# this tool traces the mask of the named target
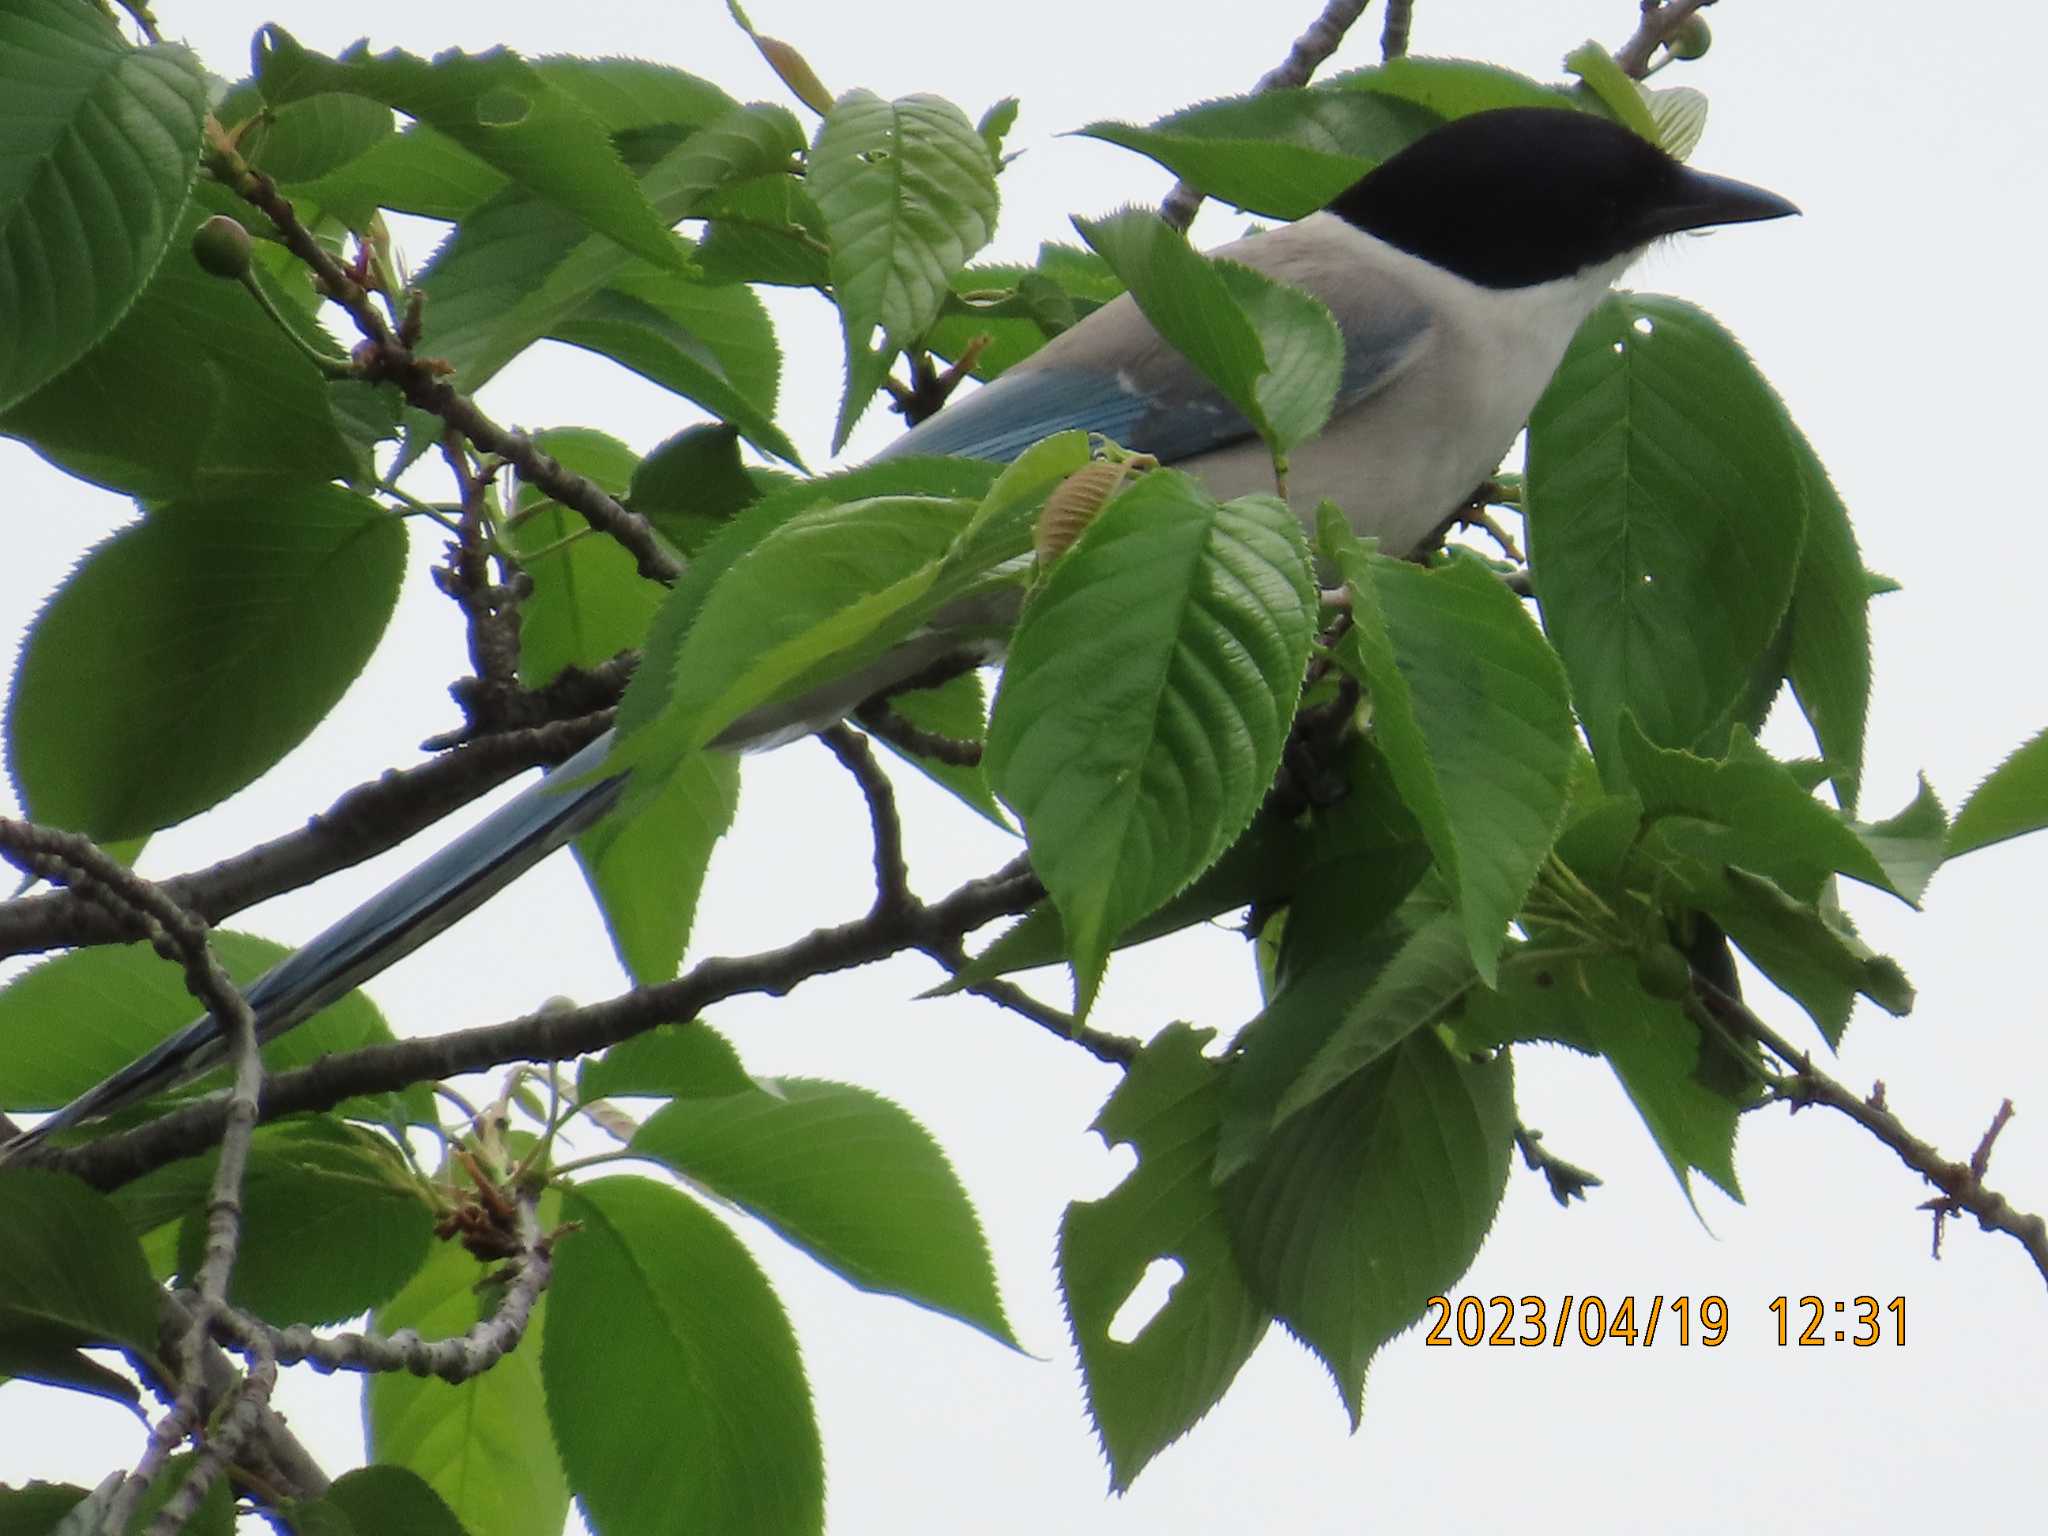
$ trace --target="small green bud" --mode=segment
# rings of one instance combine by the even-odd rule
[[[248,274],[251,262],[252,239],[242,224],[227,215],[215,215],[197,227],[192,239],[192,253],[199,266],[209,274],[225,279],[239,280]]]
[[[1684,21],[1666,45],[1673,57],[1686,61],[1696,60],[1705,55],[1711,46],[1712,38],[1710,27],[1702,15],[1695,13]]]
[[[1689,995],[1692,983],[1691,967],[1685,956],[1671,943],[1656,939],[1637,953],[1636,973],[1639,984],[1647,995],[1664,1000],[1677,1001]]]

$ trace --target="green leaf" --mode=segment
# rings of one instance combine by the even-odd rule
[[[395,132],[391,108],[361,96],[331,92],[310,96],[274,109],[266,120],[241,139],[238,148],[252,166],[286,188],[312,182],[355,161]]]
[[[552,1297],[544,1292],[537,1300],[525,1344],[479,1375],[456,1385],[387,1371],[368,1375],[364,1389],[364,1422],[369,1455],[378,1465],[403,1467],[427,1482],[469,1531],[499,1536],[561,1536],[570,1495],[548,1426],[537,1343],[544,1334]],[[491,1314],[496,1302],[485,1266],[455,1244],[439,1244],[399,1294],[372,1315],[372,1328],[385,1335],[407,1327],[428,1338],[456,1337]],[[543,1221],[556,1219],[544,1204]],[[371,1531],[403,1528],[373,1524]]]
[[[686,1196],[642,1178],[610,1178],[579,1184],[563,1195],[563,1216],[580,1227],[559,1243],[540,1362],[549,1418],[569,1481],[594,1530],[618,1532],[657,1529],[792,1536],[822,1531],[823,1467],[812,1405],[790,1326],[764,1276],[724,1224]]]
[[[987,146],[992,160],[1000,171],[1004,162],[1003,143],[1016,123],[1020,104],[1016,97],[1004,97],[990,105],[976,124],[976,130]]]
[[[0,987],[0,1036],[10,1041],[10,1052],[0,1076],[0,1109],[38,1111],[57,1108],[191,1022],[200,1009],[184,986],[180,968],[158,957],[145,943],[78,950],[42,962]],[[323,1056],[393,1039],[389,1025],[360,992],[350,994],[264,1046],[263,1059],[272,1073],[309,1064]],[[290,953],[283,945],[227,930],[213,930],[208,945],[236,984],[245,985]],[[432,1100],[424,1084],[398,1095],[401,1112],[419,1124],[432,1121]],[[390,1097],[345,1100],[340,1112],[356,1118],[387,1120],[393,1112]],[[224,1068],[180,1091],[187,1097],[217,1089],[224,1081]]]
[[[385,1140],[327,1120],[263,1128],[255,1138],[242,1188],[242,1237],[229,1286],[229,1299],[275,1325],[332,1323],[365,1311],[395,1295],[425,1260],[433,1237],[433,1214]],[[206,1235],[206,1213],[203,1207],[185,1216],[178,1243],[179,1270],[189,1281],[200,1269]]]
[[[1099,984],[1107,952],[1124,929],[1179,891],[1235,840],[1265,797],[1289,727],[1315,622],[1315,590],[1296,519],[1276,498],[1250,497],[1219,505],[1185,475],[1153,470],[1115,499],[1050,571],[1019,624],[991,722],[985,764],[992,785],[1024,822],[1034,865],[1060,911],[1073,952],[1078,1006],[1085,1014]]]
[[[1719,761],[1652,746],[1628,716],[1621,721],[1620,760],[1654,827],[1654,842],[1713,867],[1731,863],[1768,876],[1798,900],[1813,901],[1837,871],[1911,902],[1913,896],[1898,886],[1871,846],[1837,813],[1814,798],[1784,766],[1771,759],[1741,733],[1732,738],[1729,758]],[[1904,830],[1918,831],[1926,811],[1916,803]],[[1906,874],[1917,875],[1909,858]]]
[[[452,139],[417,121],[402,132],[382,138],[353,160],[290,189],[294,196],[329,210],[356,228],[367,223],[372,212],[381,207],[449,222],[460,220],[507,187],[509,179]]]
[[[1949,829],[1944,809],[1924,776],[1920,777],[1915,799],[1899,813],[1879,823],[1850,822],[1855,832],[1883,868],[1890,888],[1917,908],[1934,873],[1944,860]]]
[[[577,221],[657,266],[681,267],[687,258],[618,155],[598,118],[523,59],[501,48],[476,56],[452,49],[428,61],[395,49],[372,57],[363,44],[332,60],[306,51],[282,27],[268,23],[256,35],[255,64],[264,98],[278,105],[326,92],[345,92],[368,97],[437,129],[526,189],[571,213]]]
[[[464,1536],[464,1524],[428,1482],[412,1471],[397,1466],[379,1465],[357,1468],[338,1477],[320,1500],[292,1507],[290,1514],[295,1523],[312,1509],[339,1514],[353,1532],[405,1531],[410,1536]],[[503,1526],[493,1526],[493,1534],[508,1530]]]
[[[0,1266],[0,1375],[29,1374],[52,1347],[117,1344],[148,1360],[156,1359],[160,1294],[140,1250],[114,1206],[106,1198],[69,1176],[23,1169],[0,1169],[0,1229],[7,1233],[7,1262]]]
[[[1101,221],[1075,220],[1076,227],[1127,284],[1146,319],[1243,412],[1265,438],[1277,461],[1324,426],[1332,406],[1343,365],[1343,341],[1327,310],[1310,296],[1239,265],[1202,256],[1153,213],[1131,210]]]
[[[1972,793],[1957,814],[1948,834],[1949,858],[2048,827],[2048,730],[2042,731],[2006,758]]]
[[[726,186],[706,200],[703,210],[706,220],[697,262],[707,281],[757,283],[826,290],[830,282],[829,253],[821,214],[795,177],[780,173],[753,177]]]
[[[922,1125],[899,1106],[863,1088],[801,1079],[773,1079],[750,1091],[719,1098],[679,1098],[653,1115],[633,1138],[632,1148],[744,1209],[852,1284],[869,1291],[895,1295],[959,1319],[1013,1348],[1018,1347],[1003,1311],[985,1238],[968,1196],[944,1154]]]
[[[299,485],[349,474],[355,459],[334,418],[323,376],[239,287],[205,274],[185,251],[194,230],[213,211],[202,184],[177,220],[173,257],[162,262],[138,300],[102,340],[67,370],[0,414],[0,433],[22,439],[61,468],[88,480],[155,501],[197,495],[237,495],[268,487]],[[288,314],[293,304],[258,265],[252,276]]]
[[[626,495],[628,506],[649,520],[660,533],[687,556],[694,556],[710,537],[762,494],[759,486],[745,470],[738,450],[739,428],[723,423],[684,428],[650,451],[634,470]]]
[[[520,682],[531,689],[547,686],[567,667],[594,668],[639,645],[667,589],[640,576],[634,557],[610,538],[591,536],[582,516],[548,499],[539,486],[521,482],[508,542],[532,581],[534,590],[520,607]],[[613,497],[623,495],[638,467],[638,456],[617,439],[591,429],[561,428],[535,434],[535,444],[569,470],[592,480]]]
[[[1509,922],[1519,910],[1563,822],[1569,776],[1578,747],[1565,671],[1512,592],[1476,558],[1462,557],[1435,571],[1367,554],[1328,503],[1324,506],[1323,547],[1334,550],[1352,598],[1353,628],[1346,644],[1370,687],[1375,733],[1407,805],[1415,813],[1462,915],[1472,958],[1482,979],[1491,986]]]
[[[1689,87],[1679,86],[1662,89],[1643,91],[1644,99],[1657,130],[1657,140],[1670,155],[1681,160],[1689,159],[1704,133],[1709,111],[1709,100],[1702,91]]]
[[[1759,658],[1768,655],[1788,610],[1804,540],[1807,477],[1774,393],[1731,337],[1702,312],[1675,299],[1615,294],[1583,326],[1531,420],[1527,487],[1531,570],[1547,631],[1566,664],[1578,710],[1603,771],[1612,780],[1621,715],[1632,711],[1650,740],[1664,747],[1697,748],[1725,729],[1736,708],[1753,694]]]
[[[670,980],[678,973],[712,851],[733,822],[739,797],[740,761],[733,753],[699,753],[683,758],[657,787],[643,787],[635,809],[606,818],[574,841],[576,859],[604,914],[608,933],[621,964],[638,986]]]
[[[1564,59],[1565,68],[1581,79],[1585,88],[1614,120],[1650,142],[1662,146],[1663,142],[1658,126],[1637,83],[1625,73],[1600,43],[1588,40]]]
[[[1393,97],[1362,91],[1290,88],[1208,102],[1172,114],[1144,127],[1113,121],[1095,122],[1077,132],[1145,154],[1205,193],[1252,213],[1292,220],[1315,211],[1442,120],[1433,111]]]
[[[1802,432],[1788,421],[1788,429],[1803,472],[1808,513],[1805,539],[1790,609],[1791,640],[1786,673],[1828,765],[1838,802],[1845,811],[1854,812],[1860,792],[1871,681],[1871,642],[1868,616],[1869,584],[1848,514],[1827,473]]]
[[[693,129],[707,126],[732,112],[739,104],[716,84],[675,67],[642,58],[550,56],[533,61],[532,68],[552,85],[571,96],[613,136],[654,129]]]
[[[735,425],[758,449],[800,466],[799,452],[773,421],[780,360],[768,314],[752,291],[742,287],[713,287],[639,266],[620,273],[610,286],[592,295],[551,327],[551,337],[608,357]]]
[[[1573,980],[1581,986],[1586,1005],[1580,1016],[1594,1046],[1605,1056],[1696,1211],[1689,1174],[1696,1168],[1736,1201],[1742,1198],[1733,1163],[1735,1133],[1743,1104],[1700,1082],[1702,1043],[1699,1028],[1679,1003],[1651,998],[1640,989],[1630,960],[1603,957],[1580,962]]]
[[[1266,1332],[1271,1318],[1252,1295],[1233,1257],[1220,1194],[1209,1178],[1221,1105],[1218,1066],[1201,1053],[1210,1033],[1173,1023],[1148,1045],[1111,1096],[1092,1127],[1112,1147],[1129,1144],[1138,1164],[1116,1189],[1098,1200],[1070,1204],[1061,1222],[1058,1255],[1061,1286],[1084,1377],[1090,1413],[1110,1464],[1112,1489],[1125,1490],[1154,1455],[1185,1433],[1219,1400]],[[1171,1260],[1182,1272],[1164,1305],[1129,1338],[1112,1337],[1111,1325],[1150,1265]]]
[[[830,245],[832,287],[841,312],[850,377],[854,382],[842,405],[832,445],[838,452],[897,351],[916,342],[937,317],[952,275],[990,239],[999,207],[993,163],[983,140],[957,107],[936,97],[919,95],[890,102],[858,89],[839,98],[821,126],[810,157],[808,186],[824,219]]]
[[[1830,898],[1818,904],[1797,902],[1772,881],[1733,866],[1723,870],[1720,896],[1707,904],[1710,914],[1750,961],[1808,1012],[1831,1047],[1838,1047],[1857,994],[1862,994],[1896,1017],[1911,1012],[1915,991],[1896,962],[1869,949],[1856,936]]]
[[[24,646],[7,709],[8,769],[31,816],[105,840],[129,837],[180,822],[249,784],[305,739],[353,682],[381,637],[404,573],[404,524],[368,500],[335,487],[302,485],[287,495],[168,503],[92,550],[39,615]]]
[[[683,1024],[665,1024],[611,1047],[600,1057],[583,1061],[578,1074],[578,1097],[657,1096],[672,1098],[716,1097],[753,1092],[759,1085],[745,1070],[732,1044],[705,1023],[694,1021]]]
[[[430,318],[426,344],[455,368],[464,389],[474,390],[528,346],[578,312],[594,296],[630,275],[652,271],[613,241],[590,233],[574,216],[519,188],[511,188],[469,213],[419,278]],[[654,160],[639,185],[662,219],[672,222],[697,215],[714,194],[731,183],[777,170],[803,145],[802,133],[786,109],[757,105],[736,109]],[[743,296],[729,302],[736,307],[749,303]]]
[[[682,633],[670,637],[660,617],[624,703],[642,711],[643,725],[623,705],[615,762],[622,766],[677,764],[757,706],[796,689],[800,680],[853,672],[915,628],[948,549],[970,515],[967,503],[926,497],[886,496],[796,514],[720,570],[707,566],[708,589],[685,579],[662,610],[687,615]]]
[[[1460,1061],[1431,1033],[1413,1035],[1276,1132],[1255,1162],[1223,1188],[1234,1253],[1257,1298],[1323,1360],[1356,1427],[1361,1413],[1366,1369],[1380,1346],[1421,1317],[1429,1297],[1451,1291],[1480,1248],[1505,1188],[1515,1121],[1511,1064],[1505,1053],[1481,1062]]]
[[[1323,83],[1331,91],[1363,90],[1420,105],[1446,120],[1496,108],[1529,106],[1574,109],[1572,93],[1502,67],[1468,60],[1408,56],[1370,67],[1344,72]]]
[[[23,400],[78,359],[111,330],[136,299],[172,242],[180,211],[195,177],[207,96],[204,72],[186,48],[159,43],[136,48],[108,20],[71,0],[17,0],[0,12],[0,98],[7,102],[4,142],[0,142],[0,336],[0,410]]]
[[[32,1481],[19,1488],[0,1486],[0,1536],[48,1536],[58,1529],[65,1516],[88,1497],[88,1490],[72,1484]],[[118,1487],[122,1481],[122,1473],[111,1474],[111,1487]]]

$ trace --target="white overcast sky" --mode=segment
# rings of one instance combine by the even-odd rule
[[[1318,1366],[1276,1330],[1219,1409],[1114,1501],[1086,1419],[1051,1266],[1062,1206],[1107,1190],[1125,1166],[1085,1130],[1115,1075],[1017,1019],[968,1002],[909,1002],[935,975],[910,961],[715,1013],[754,1071],[836,1077],[890,1093],[933,1128],[980,1205],[1026,1358],[904,1304],[855,1292],[749,1227],[795,1321],[820,1410],[833,1531],[1626,1531],[2008,1529],[2048,1491],[2040,1450],[2048,1295],[2016,1245],[1957,1224],[1932,1263],[1921,1185],[1883,1149],[1825,1112],[1752,1116],[1737,1149],[1747,1205],[1704,1191],[1697,1221],[1604,1068],[1535,1049],[1517,1056],[1524,1119],[1608,1182],[1567,1213],[1520,1167],[1465,1292],[1725,1297],[1734,1327],[1724,1348],[1427,1349],[1410,1333],[1378,1359],[1355,1438]],[[1765,184],[1803,205],[1804,219],[1673,243],[1631,279],[1705,304],[1748,344],[1818,448],[1853,511],[1868,563],[1905,583],[1879,605],[1868,808],[1902,805],[1924,769],[1951,810],[2001,756],[2045,723],[2036,465],[2048,320],[2034,301],[2042,244],[2042,12],[1725,1],[1709,58],[1665,75],[1709,91],[1714,113],[1696,164]],[[1210,0],[751,0],[755,23],[800,45],[831,88],[947,94],[973,115],[1008,94],[1023,99],[994,257],[1025,257],[1076,213],[1157,200],[1169,182],[1150,162],[1060,133],[1105,116],[1141,119],[1250,86],[1308,19],[1315,0],[1249,6]],[[1993,1180],[2025,1208],[2048,1208],[2048,1059],[2035,966],[2048,841],[1980,852],[1936,878],[1924,917],[1879,899],[1855,903],[1867,939],[1903,960],[1921,1000],[1907,1021],[1858,1011],[1837,1074],[1861,1090],[1880,1075],[1905,1121],[1955,1155],[1966,1155],[2003,1095],[2020,1109],[1999,1145]],[[161,20],[224,75],[243,72],[252,28],[275,19],[312,46],[488,47],[650,57],[707,75],[744,99],[781,95],[717,0],[410,0],[162,0]],[[442,685],[461,668],[460,625],[422,575],[437,549],[416,532],[411,589],[371,669],[314,738],[250,791],[151,844],[143,869],[167,875],[281,832],[455,720]],[[808,743],[750,762],[740,825],[715,863],[692,954],[750,951],[857,912],[869,894],[863,817],[843,774]],[[624,985],[572,865],[561,858],[369,989],[402,1034],[507,1018],[556,993],[594,1001]],[[0,641],[10,650],[46,593],[129,509],[0,441],[13,534],[0,569]],[[1588,35],[1616,45],[1634,22],[1635,0],[1419,0],[1414,51],[1487,58],[1546,77]],[[687,407],[605,363],[548,347],[484,390],[501,421],[600,427],[645,450],[690,418]],[[1105,1026],[1145,1035],[1177,1017],[1229,1031],[1256,1006],[1242,947],[1209,933],[1117,962],[1100,1006]],[[0,1479],[96,1479],[143,1447],[135,1419],[106,1405],[14,1383],[0,1391]],[[821,463],[840,375],[837,335],[819,301],[779,302],[786,354],[783,425]],[[1906,1297],[1906,1347],[1778,1349],[1768,1303],[1782,1295]],[[1007,858],[1010,846],[973,817],[910,783],[912,871],[930,894]],[[236,920],[275,939],[300,940],[433,845],[433,832],[401,851]],[[361,1456],[355,1383],[293,1381],[281,1401],[334,1472]],[[1376,59],[1377,7],[1336,64]],[[1212,206],[1196,233],[1217,244],[1243,221]],[[887,438],[894,418],[872,414],[849,460]],[[1813,1038],[1794,1007],[1765,1007],[1787,1033]]]

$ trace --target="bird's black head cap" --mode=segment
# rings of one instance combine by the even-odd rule
[[[1446,123],[1390,158],[1327,205],[1330,211],[1381,240],[1489,288],[1517,288],[1562,278],[1686,229],[1796,214],[1794,205],[1761,188],[1692,170],[1627,128],[1585,111],[1531,107],[1480,112]]]

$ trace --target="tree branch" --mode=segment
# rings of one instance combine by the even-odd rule
[[[1773,1096],[1797,1109],[1820,1104],[1850,1118],[1941,1191],[1940,1197],[1921,1207],[1936,1212],[1937,1254],[1941,1221],[1963,1211],[1975,1217],[1984,1230],[2006,1233],[2019,1243],[2048,1282],[2048,1219],[2021,1211],[1984,1184],[1992,1142],[2012,1113],[2009,1099],[2001,1108],[1969,1163],[1946,1160],[1933,1145],[1916,1136],[1888,1109],[1882,1083],[1867,1097],[1861,1097],[1813,1066],[1810,1053],[1798,1050],[1735,998],[1694,971],[1694,986],[1703,1004],[1718,1023],[1761,1044],[1791,1070],[1769,1083]]]
[[[521,772],[562,761],[610,727],[610,711],[477,740],[415,768],[389,772],[346,793],[304,827],[199,870],[156,882],[164,898],[202,922],[216,923],[238,911],[376,856],[442,819]],[[0,902],[0,957],[147,937],[143,924],[130,912],[110,908],[73,889]]]
[[[1641,0],[1641,19],[1637,30],[1612,56],[1627,76],[1639,80],[1645,78],[1656,51],[1670,40],[1691,16],[1716,0]]]
[[[819,739],[855,780],[867,804],[872,830],[877,895],[870,916],[883,919],[894,913],[913,911],[918,903],[910,888],[903,843],[901,820],[893,788],[864,736],[841,722],[818,733]]]
[[[786,946],[748,956],[709,958],[680,979],[579,1008],[538,1012],[501,1023],[347,1051],[270,1079],[261,1098],[260,1119],[331,1108],[347,1099],[523,1061],[557,1061],[600,1050],[665,1022],[680,1022],[729,997],[751,993],[784,995],[806,980],[963,937],[991,920],[1023,911],[1043,897],[1043,887],[1028,870],[1013,867],[965,884],[939,901],[818,930]],[[223,1101],[211,1097],[145,1125],[70,1148],[39,1147],[21,1156],[21,1164],[65,1171],[101,1189],[113,1189],[167,1163],[203,1152],[219,1140],[225,1119]]]

